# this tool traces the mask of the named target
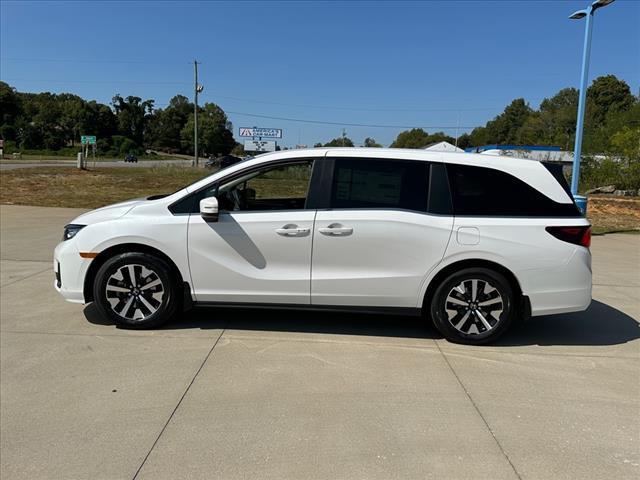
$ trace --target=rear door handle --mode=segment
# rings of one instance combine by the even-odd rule
[[[332,236],[347,236],[353,234],[353,228],[344,226],[338,223],[334,223],[327,227],[319,228],[319,232],[322,234]]]
[[[280,228],[276,229],[275,232],[279,235],[288,237],[307,236],[310,232],[310,228],[300,228],[294,224],[288,224]]]

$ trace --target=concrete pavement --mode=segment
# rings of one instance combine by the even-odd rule
[[[406,479],[410,478],[531,479],[637,478],[640,474],[640,272],[640,235],[611,235],[593,238],[595,301],[586,313],[534,318],[522,328],[507,334],[497,346],[471,347],[449,344],[418,320],[404,317],[218,309],[197,310],[161,330],[129,332],[104,323],[92,308],[65,303],[52,288],[51,253],[65,225],[81,210],[34,207],[0,206],[0,477],[4,479],[142,478]]]

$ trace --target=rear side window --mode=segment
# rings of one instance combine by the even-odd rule
[[[402,160],[354,159],[336,159],[335,163],[330,204],[330,208],[346,208],[350,209],[369,208],[405,209],[423,212],[427,212],[428,163]]]
[[[505,172],[488,168],[463,165],[448,164],[447,167],[455,215],[484,216],[567,217],[575,217],[582,216],[574,204],[562,204],[554,201],[528,184]]]

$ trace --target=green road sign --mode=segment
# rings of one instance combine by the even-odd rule
[[[82,145],[91,144],[96,144],[96,136],[82,135],[81,138],[81,143]]]

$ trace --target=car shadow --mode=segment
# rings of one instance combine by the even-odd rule
[[[523,325],[508,332],[496,342],[494,346],[518,346],[533,345],[548,346],[555,345],[578,346],[600,346],[624,344],[640,338],[640,325],[639,321],[617,309],[599,301],[593,300],[590,306],[586,311],[573,313],[533,317]]]
[[[430,323],[419,317],[356,313],[306,311],[302,310],[210,307],[198,307],[181,315],[175,320],[159,329],[163,331],[197,329],[221,329],[255,331],[284,332],[370,336],[410,338],[415,339],[441,339],[442,337]],[[630,316],[602,302],[594,301],[586,312],[535,317],[521,325],[516,325],[492,346],[508,347],[534,345],[600,346],[623,344],[640,338],[640,324]],[[102,318],[93,304],[85,306],[84,313],[88,322],[98,325],[113,325],[108,321]]]
[[[430,325],[425,326],[425,322],[421,317],[397,315],[353,313],[349,312],[299,310],[291,309],[257,308],[197,307],[180,315],[173,321],[158,329],[163,331],[197,329],[222,329],[256,331],[312,333],[396,337],[432,339],[443,337]],[[110,321],[102,317],[93,303],[84,307],[84,315],[88,322],[97,325],[114,325]]]
[[[266,266],[266,260],[258,247],[251,238],[234,218],[228,214],[221,214],[218,222],[212,223],[205,223],[208,227],[246,261],[254,267],[258,269],[264,269]]]

